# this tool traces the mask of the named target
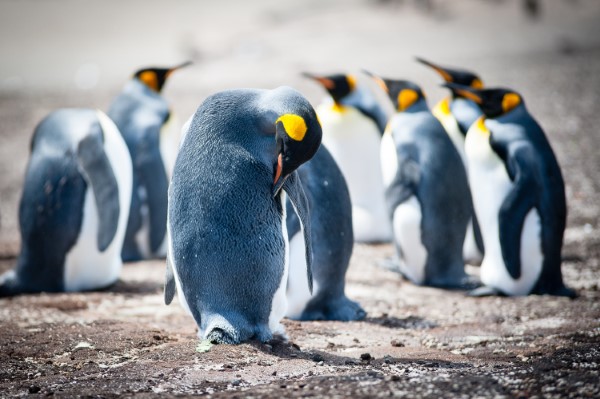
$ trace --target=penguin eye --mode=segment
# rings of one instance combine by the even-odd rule
[[[276,119],[276,124],[281,122],[287,135],[292,139],[296,141],[302,141],[305,135],[307,130],[307,126],[305,120],[301,116],[294,114],[285,114]]]
[[[502,103],[502,109],[504,113],[506,113],[510,111],[520,104],[521,100],[519,95],[515,93],[508,93],[503,96]]]
[[[409,89],[404,89],[399,92],[398,97],[398,107],[399,111],[404,111],[414,103],[415,103],[418,98],[418,94],[415,90]]]

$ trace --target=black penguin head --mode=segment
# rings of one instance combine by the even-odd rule
[[[476,89],[470,87],[457,85],[452,83],[447,83],[442,85],[456,91],[462,96],[471,100],[478,104],[484,114],[488,118],[496,118],[508,113],[524,102],[521,95],[512,90],[504,88]]]
[[[399,112],[403,112],[421,100],[425,98],[424,92],[422,90],[418,85],[410,81],[404,80],[397,80],[379,77],[368,71],[363,71],[367,74],[372,77],[379,86],[387,93],[393,104],[395,109]]]
[[[143,83],[148,87],[156,92],[160,93],[167,79],[174,71],[189,65],[192,63],[189,61],[182,64],[169,68],[159,68],[153,67],[140,69],[134,74],[134,78],[136,78]]]
[[[298,114],[292,113],[286,113],[278,116],[275,122],[276,138],[276,161],[274,167],[274,171],[273,194],[276,195],[284,184],[286,178],[302,164],[312,158],[318,149],[321,142],[322,134],[322,129],[315,112],[311,107],[309,111]]]
[[[336,104],[339,104],[343,98],[353,92],[356,86],[356,78],[352,75],[337,74],[325,76],[319,76],[308,73],[303,73],[304,76],[312,79],[318,82],[326,89],[333,99]]]
[[[483,83],[479,76],[472,72],[465,70],[442,67],[418,57],[415,59],[421,63],[432,68],[442,76],[446,83],[452,83],[473,88],[474,89],[483,89]],[[454,97],[462,97],[458,92],[450,88]]]

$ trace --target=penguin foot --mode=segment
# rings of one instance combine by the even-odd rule
[[[314,320],[325,320],[348,321],[352,321],[361,320],[365,318],[367,314],[358,303],[351,300],[344,296],[340,298],[319,306],[318,307],[312,306],[304,311],[299,319],[303,321]]]
[[[468,296],[473,297],[499,296],[506,296],[504,293],[497,289],[493,287],[489,286],[482,286],[480,287],[472,290],[467,293]]]
[[[441,279],[431,280],[422,285],[430,286],[437,288],[455,290],[472,290],[476,289],[481,286],[481,281],[476,276],[466,275],[458,279],[454,278]]]

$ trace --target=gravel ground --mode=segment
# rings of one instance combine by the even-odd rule
[[[359,323],[284,321],[290,342],[246,343],[238,346],[218,345],[205,352],[198,351],[195,325],[176,303],[166,307],[162,301],[164,260],[126,264],[120,281],[107,291],[76,294],[42,294],[0,299],[0,396],[50,395],[63,396],[177,396],[206,395],[221,397],[599,397],[600,345],[600,154],[600,100],[600,6],[595,0],[543,1],[539,19],[527,18],[517,1],[359,1],[303,2],[292,5],[273,1],[207,4],[184,1],[163,12],[158,1],[107,2],[62,0],[52,3],[22,0],[0,2],[0,47],[3,51],[0,84],[0,272],[13,266],[19,247],[16,213],[31,135],[37,122],[53,108],[68,106],[106,107],[125,79],[140,65],[195,59],[197,65],[175,75],[164,92],[183,121],[208,94],[229,87],[274,87],[285,83],[301,90],[316,104],[322,95],[319,88],[298,76],[301,70],[321,72],[367,68],[385,75],[410,78],[424,85],[432,103],[443,95],[437,76],[411,60],[417,54],[445,64],[463,65],[479,72],[489,85],[501,84],[518,89],[546,132],[564,171],[569,212],[563,255],[565,283],[579,292],[578,299],[537,296],[513,298],[469,298],[462,293],[415,286],[376,265],[394,252],[390,245],[356,245],[348,276],[348,295],[362,304],[369,316]],[[111,17],[111,30],[92,20]]]

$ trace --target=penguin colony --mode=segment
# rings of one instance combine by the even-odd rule
[[[444,67],[418,58],[442,77],[451,94],[430,110],[424,93],[415,82],[380,76],[364,71],[371,86],[348,74],[320,75],[305,72],[305,76],[321,85],[330,97],[315,109],[299,92],[285,86],[272,90],[237,89],[220,92],[207,98],[179,132],[173,129],[175,116],[160,93],[169,75],[189,63],[167,68],[139,69],[105,112],[86,109],[58,109],[42,120],[34,131],[19,212],[22,247],[15,268],[0,277],[0,297],[39,292],[81,291],[107,288],[118,280],[123,262],[166,256],[165,304],[170,304],[175,296],[198,325],[199,337],[217,343],[238,343],[251,339],[267,340],[286,335],[280,319],[353,321],[366,317],[364,309],[345,295],[345,276],[355,242],[393,242],[397,254],[390,266],[414,284],[467,290],[472,296],[547,294],[574,297],[576,293],[564,285],[561,273],[561,251],[567,213],[564,184],[559,165],[542,128],[529,113],[519,92],[504,88],[484,88],[481,78],[471,71]],[[480,280],[465,273],[465,262],[481,265]],[[374,93],[377,89],[386,94],[395,112],[390,114]]]

